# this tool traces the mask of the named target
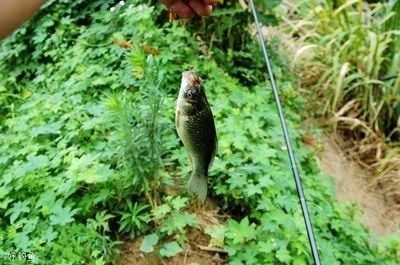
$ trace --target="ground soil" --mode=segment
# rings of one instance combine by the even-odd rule
[[[198,207],[197,205],[196,209],[191,208],[188,212],[196,212],[199,228],[191,228],[187,233],[188,239],[188,243],[183,246],[183,251],[172,258],[160,258],[157,254],[157,249],[152,253],[146,255],[140,251],[140,246],[144,237],[141,237],[132,242],[126,242],[121,249],[121,264],[124,265],[204,265],[220,265],[227,264],[227,256],[224,250],[214,247],[209,247],[210,237],[205,232],[208,226],[215,224],[221,224],[225,222],[226,216],[219,215],[219,209],[217,205],[211,201],[207,200],[204,206]]]
[[[384,236],[396,230],[400,224],[400,216],[396,215],[388,205],[381,191],[376,189],[376,185],[370,185],[367,181],[371,179],[372,173],[363,168],[356,162],[345,156],[344,149],[345,139],[339,135],[333,136],[322,136],[319,143],[323,146],[323,150],[318,154],[321,162],[321,169],[323,173],[334,177],[337,189],[336,198],[339,201],[349,201],[357,204],[363,213],[361,217],[364,224],[368,226],[373,233],[377,236]]]

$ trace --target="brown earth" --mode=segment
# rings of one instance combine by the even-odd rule
[[[126,242],[121,249],[121,264],[124,265],[204,265],[222,265],[227,263],[227,256],[224,250],[214,247],[209,247],[210,237],[205,232],[208,226],[216,224],[221,224],[225,222],[226,216],[219,215],[219,208],[215,204],[208,200],[207,200],[204,206],[196,209],[189,209],[189,212],[196,212],[199,228],[190,228],[187,234],[188,238],[188,242],[183,247],[183,251],[175,256],[170,258],[160,258],[157,254],[157,249],[148,255],[140,251],[140,246],[144,237],[141,237],[132,242]]]
[[[356,162],[346,157],[343,151],[345,142],[342,136],[322,136],[320,142],[323,147],[323,151],[318,154],[321,162],[321,169],[323,173],[334,177],[337,189],[336,197],[338,201],[349,201],[358,205],[363,212],[362,217],[363,223],[367,225],[374,234],[378,236],[383,236],[395,231],[400,225],[400,216],[393,211],[386,202],[384,197],[379,190],[373,190],[377,187],[369,184],[367,180],[371,179],[372,173],[363,168]]]

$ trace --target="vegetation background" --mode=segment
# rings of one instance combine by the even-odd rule
[[[308,241],[274,104],[257,41],[254,37],[251,15],[242,1],[222,1],[210,17],[168,23],[166,12],[158,2],[134,0],[123,2],[91,0],[63,1],[49,0],[39,13],[0,44],[0,255],[0,261],[10,265],[10,253],[32,253],[36,264],[120,264],[124,242],[137,241],[144,260],[152,254],[164,262],[174,262],[174,257],[187,253],[204,251],[204,247],[220,250],[216,262],[234,264],[312,264]],[[397,264],[400,260],[400,237],[398,232],[379,238],[373,235],[359,219],[360,211],[354,204],[335,202],[335,187],[332,179],[321,174],[315,151],[307,150],[302,140],[304,133],[302,113],[324,114],[335,130],[341,130],[370,149],[357,154],[377,172],[375,183],[389,183],[388,196],[398,208],[399,192],[394,184],[399,180],[399,96],[399,0],[369,5],[360,1],[340,1],[284,3],[292,7],[284,17],[278,1],[256,1],[265,25],[279,26],[300,44],[311,45],[316,52],[294,61],[279,49],[283,46],[279,38],[269,39],[269,48],[299,166],[323,264]],[[193,204],[184,189],[190,172],[186,154],[176,134],[174,126],[174,109],[181,73],[192,65],[203,78],[218,130],[219,150],[209,177],[210,196],[206,206],[200,207]],[[17,255],[13,264],[26,263]],[[316,101],[327,103],[322,106],[309,105]],[[304,87],[312,88],[308,94],[303,91]]]

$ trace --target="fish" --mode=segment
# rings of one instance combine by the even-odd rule
[[[217,151],[217,136],[216,129],[212,112],[206,96],[205,89],[202,83],[202,79],[192,71],[183,71],[176,108],[175,117],[176,130],[187,152],[192,169],[192,173],[188,185],[188,192],[193,195],[197,195],[201,202],[204,202],[207,196],[208,171],[211,166]]]

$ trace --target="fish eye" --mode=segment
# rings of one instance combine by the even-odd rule
[[[190,99],[194,97],[195,95],[197,93],[191,90],[190,89],[187,93],[187,97]]]

